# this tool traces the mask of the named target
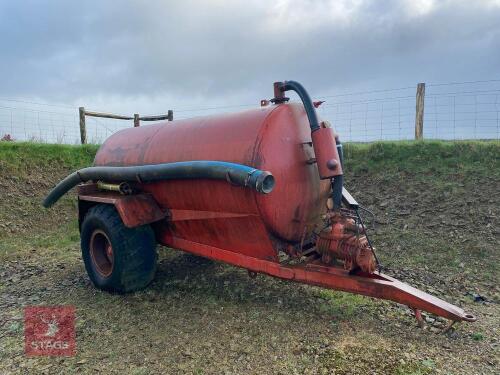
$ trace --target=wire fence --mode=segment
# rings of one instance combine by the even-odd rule
[[[3,105],[5,101],[11,101],[11,99],[4,99],[0,98],[0,138],[9,135],[11,139],[19,141],[28,141],[48,143],[75,144],[80,144],[80,135],[78,107],[72,107],[53,105],[49,106],[56,107],[55,110],[48,110],[40,108],[49,105],[42,103],[33,103],[30,108],[22,105],[11,106]],[[115,132],[124,128],[133,126],[133,120],[127,121],[89,117],[86,122],[87,134],[88,143],[92,143],[96,144],[101,143],[108,137]]]
[[[452,140],[467,139],[500,139],[500,80],[483,81],[426,84],[423,132],[424,138]],[[415,138],[416,86],[336,95],[319,98],[327,102],[320,107],[319,112],[323,118],[331,119],[343,139],[350,141],[402,140]]]
[[[397,88],[314,96],[314,100],[326,101],[317,109],[320,117],[331,122],[344,141],[367,142],[382,140],[402,140],[415,139],[416,85]],[[426,83],[425,88],[423,131],[424,138],[452,140],[467,139],[500,139],[500,80],[439,83]],[[79,118],[78,107],[7,98],[0,98],[0,138],[9,135],[13,139],[39,142],[76,144],[80,142]],[[123,128],[133,126],[133,121],[124,121],[92,117],[86,122],[88,143],[101,143],[111,134]],[[223,105],[198,108],[174,108],[174,120],[218,113],[237,111],[259,106],[259,100],[254,104]]]
[[[318,98],[327,102],[320,107],[319,112],[322,118],[331,119],[337,131],[345,141],[359,141],[366,142],[379,140],[406,139],[414,139],[415,125],[415,87],[407,87],[388,90],[381,92],[376,91],[348,94],[342,94]]]

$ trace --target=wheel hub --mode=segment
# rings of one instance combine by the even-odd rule
[[[113,270],[114,261],[113,250],[111,242],[105,232],[97,228],[93,233],[91,237],[90,246],[90,252],[91,258],[97,272],[103,277],[109,277]]]

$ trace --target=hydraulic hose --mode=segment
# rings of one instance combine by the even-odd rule
[[[343,175],[339,175],[332,178],[331,186],[332,188],[332,194],[333,204],[335,209],[339,209],[341,206],[342,202],[343,180]]]
[[[75,186],[83,182],[91,181],[122,182],[136,182],[143,183],[159,181],[182,179],[207,179],[224,180],[234,185],[251,188],[260,193],[267,194],[273,190],[275,183],[274,177],[271,173],[240,164],[217,161],[184,161],[180,162],[135,166],[97,166],[84,168],[72,173],[56,185],[43,201],[43,206],[47,208],[53,205],[62,196]]]
[[[311,130],[311,133],[321,128],[320,127],[316,112],[311,99],[309,95],[303,86],[299,83],[295,81],[285,81],[281,83],[280,90],[283,92],[291,90],[296,92],[299,96],[304,106],[306,114],[308,118]]]
[[[343,175],[339,175],[334,177],[331,184],[332,190],[332,196],[334,207],[336,209],[341,208],[343,189]],[[336,146],[342,168],[343,166],[343,147],[338,137],[336,137]]]

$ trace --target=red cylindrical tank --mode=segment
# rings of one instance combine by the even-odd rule
[[[144,189],[152,193],[159,204],[167,209],[201,211],[209,213],[225,213],[232,216],[241,214],[259,216],[272,237],[289,242],[297,242],[307,233],[311,232],[315,224],[325,210],[330,186],[329,180],[320,180],[311,141],[310,126],[302,104],[290,103],[255,109],[237,113],[195,118],[125,129],[114,134],[105,141],[96,155],[95,165],[111,165],[115,166],[138,165],[197,160],[214,160],[238,163],[269,171],[274,175],[276,183],[274,190],[268,194],[260,194],[252,190],[233,186],[223,181],[208,180],[204,181],[185,180],[158,182],[145,185]],[[223,230],[220,226],[206,224],[203,228],[194,224],[179,223],[175,229],[181,238],[188,238],[190,231],[200,232]],[[241,229],[234,226],[230,229],[250,237],[252,228],[243,223]],[[225,235],[226,242],[230,236]]]

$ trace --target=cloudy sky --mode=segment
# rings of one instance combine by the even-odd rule
[[[125,112],[156,113],[165,108],[196,108],[201,106],[258,103],[259,99],[272,96],[272,81],[290,79],[301,81],[314,96],[371,89],[412,86],[419,82],[444,82],[500,78],[500,0],[380,0],[224,1],[220,0],[178,1],[89,1],[22,1],[0,0],[0,98],[21,98]]]

